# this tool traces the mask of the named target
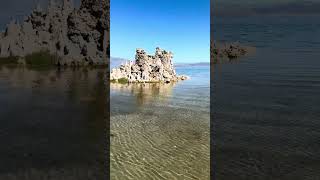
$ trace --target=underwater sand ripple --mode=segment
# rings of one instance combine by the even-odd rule
[[[123,115],[111,115],[111,132],[113,135],[111,138],[111,179],[119,179],[123,180],[130,179],[175,179],[179,180],[198,179],[209,179],[209,161],[210,157],[209,146],[209,112],[194,111],[190,109],[157,107],[145,108],[142,112]]]

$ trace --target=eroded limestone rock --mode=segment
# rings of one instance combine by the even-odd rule
[[[72,0],[64,0],[62,4],[57,2],[54,0],[50,0],[49,5],[45,10],[38,7],[31,12],[29,16],[25,17],[24,21],[20,24],[17,22],[13,21],[9,23],[4,33],[0,33],[0,57],[16,56],[21,57],[43,50],[48,50],[50,54],[58,56],[56,64],[71,65],[76,65],[95,64],[100,65],[108,63],[107,54],[109,50],[109,19],[107,18],[109,15],[109,0],[82,0],[81,5],[79,9],[74,8]]]
[[[129,82],[172,82],[181,80],[185,80],[190,77],[183,75],[180,76],[176,74],[173,64],[172,60],[173,56],[173,52],[163,50],[159,48],[156,48],[155,55],[149,55],[142,49],[138,48],[136,51],[135,62],[131,61],[121,65],[120,67],[112,69],[110,76],[111,81],[117,81],[121,79],[125,79]]]

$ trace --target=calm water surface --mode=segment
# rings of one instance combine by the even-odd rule
[[[320,73],[320,24],[317,16],[293,17],[267,17],[233,18],[216,18],[214,26],[214,36],[216,40],[238,41],[257,47],[257,51],[254,55],[241,59],[239,63],[216,65],[214,69],[214,85],[211,90],[214,101],[213,112],[214,129],[216,146],[216,173],[219,180],[234,179],[240,180],[261,179],[294,179],[298,180],[307,179],[320,179]]]
[[[0,140],[1,144],[0,153],[0,179],[6,179],[55,180],[62,179],[71,180],[104,179],[103,175],[105,164],[104,150],[105,144],[105,118],[107,94],[105,88],[104,76],[105,74],[104,70],[80,69],[75,70],[69,69],[42,69],[32,70],[24,68],[11,67],[11,68],[0,66],[0,118],[1,122],[0,133]]]
[[[155,179],[178,179],[176,180],[199,179],[204,180],[209,179],[210,168],[209,163],[210,156],[209,149],[210,134],[209,123],[209,92],[210,77],[209,66],[196,66],[194,67],[177,67],[177,73],[191,76],[190,80],[185,81],[174,84],[135,84],[129,85],[111,84],[111,175],[111,179],[117,179],[121,180],[130,179],[144,180]]]

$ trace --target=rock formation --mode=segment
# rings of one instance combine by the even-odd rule
[[[118,68],[112,69],[110,76],[111,81],[117,81],[121,79],[125,79],[129,82],[171,82],[188,79],[186,75],[178,76],[175,71],[172,61],[173,55],[170,51],[161,50],[160,48],[156,48],[155,55],[149,55],[142,49],[136,49],[135,62],[130,61],[122,65]]]
[[[74,8],[72,0],[63,0],[63,3],[59,3],[54,0],[50,0],[46,11],[38,7],[32,11],[30,15],[26,17],[21,24],[17,21],[13,21],[8,24],[5,32],[0,33],[0,57],[6,57],[13,56],[24,57],[29,54],[35,53],[41,50],[49,51],[49,53],[58,57],[55,63],[59,65],[83,65],[92,64],[99,65],[108,63],[109,39],[109,0],[81,0],[81,4],[80,8]]]
[[[212,43],[211,44],[211,54],[214,63],[224,62],[228,61],[229,62],[236,59],[241,57],[249,53],[253,48],[244,46],[239,44],[240,43],[218,43],[214,42]]]

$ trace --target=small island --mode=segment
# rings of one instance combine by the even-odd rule
[[[148,55],[144,50],[140,48],[136,49],[135,62],[130,61],[123,64],[119,67],[111,70],[110,78],[111,82],[126,83],[151,83],[164,82],[166,83],[175,82],[188,79],[189,77],[185,75],[177,75],[173,65],[172,59],[173,57],[173,53],[169,51],[163,50],[158,47],[156,49],[155,55]]]

